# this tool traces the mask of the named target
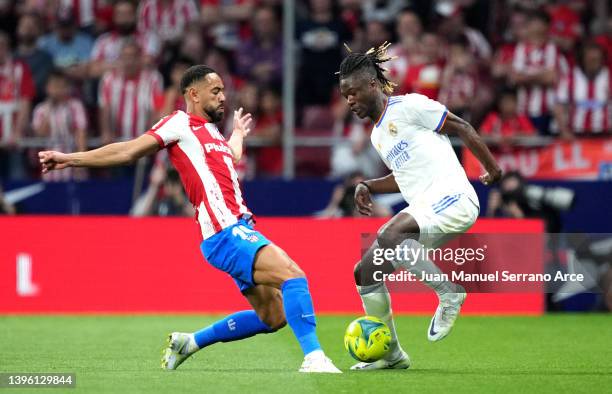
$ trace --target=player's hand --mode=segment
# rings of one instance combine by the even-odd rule
[[[369,189],[363,183],[359,183],[356,187],[355,191],[354,200],[356,206],[359,213],[366,216],[371,216],[373,211],[373,204],[371,199],[371,195]]]
[[[69,156],[63,153],[54,151],[42,151],[38,153],[38,154],[42,169],[43,174],[53,170],[58,170],[66,168],[70,166]]]
[[[500,179],[502,175],[502,171],[500,169],[496,169],[491,171],[487,172],[479,177],[480,181],[485,185],[490,185],[496,183]]]
[[[234,120],[233,131],[239,133],[243,138],[247,136],[251,130],[250,128],[252,121],[252,116],[249,112],[243,115],[243,107],[234,112]]]

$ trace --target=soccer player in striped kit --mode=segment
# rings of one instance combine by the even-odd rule
[[[202,238],[201,251],[210,264],[230,275],[254,309],[235,313],[195,333],[171,333],[162,360],[162,368],[175,369],[193,353],[214,343],[240,340],[257,334],[274,332],[289,323],[304,353],[304,359],[299,372],[340,373],[322,350],[315,331],[316,325],[314,310],[305,275],[298,266],[285,252],[254,229],[253,216],[244,203],[234,164],[240,160],[243,149],[243,140],[250,131],[251,114],[246,114],[240,109],[234,113],[233,133],[227,141],[214,124],[223,119],[225,98],[223,81],[215,71],[203,64],[188,68],[181,81],[181,89],[187,104],[187,112],[177,111],[163,118],[144,135],[129,141],[110,144],[95,150],[68,154],[52,151],[45,151],[38,153],[43,173],[70,167],[103,167],[124,165],[162,149],[167,149],[172,163],[179,173],[188,196],[196,211],[196,220],[200,227]]]

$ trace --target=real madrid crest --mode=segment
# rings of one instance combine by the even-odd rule
[[[389,125],[389,131],[392,136],[397,136],[398,130],[394,123],[390,122]]]

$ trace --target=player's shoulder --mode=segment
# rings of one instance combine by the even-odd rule
[[[152,128],[153,132],[163,127],[172,127],[176,131],[174,132],[179,132],[183,129],[189,127],[189,115],[183,111],[177,110],[161,118]]]
[[[401,97],[404,97],[404,102],[407,104],[413,105],[417,105],[420,103],[436,101],[422,94],[416,93],[409,93]]]

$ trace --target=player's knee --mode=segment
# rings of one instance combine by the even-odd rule
[[[286,279],[302,278],[306,276],[305,274],[297,264],[292,260],[288,257],[286,257],[285,267],[285,271]]]
[[[377,232],[377,241],[380,248],[387,249],[391,249],[395,247],[397,243],[396,242],[398,235],[395,231],[391,226],[384,226]]]
[[[354,274],[354,278],[355,284],[360,285],[361,285],[362,273],[362,265],[361,261],[360,261],[355,264],[353,274]]]

